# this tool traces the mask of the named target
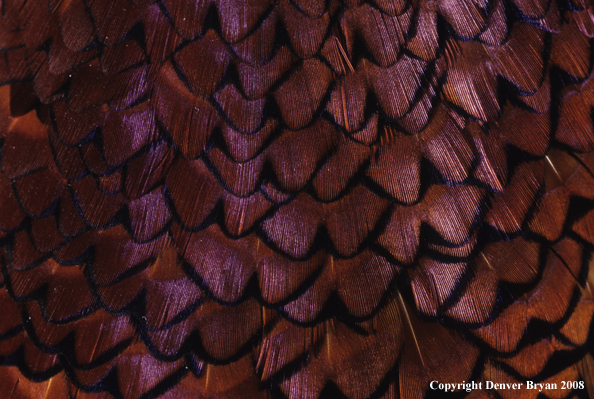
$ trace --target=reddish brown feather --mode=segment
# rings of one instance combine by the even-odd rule
[[[421,7],[417,18],[415,35],[410,38],[407,43],[407,49],[411,51],[420,58],[426,61],[430,61],[435,59],[438,49],[438,37],[436,21],[437,17],[437,13],[428,7]]]
[[[117,194],[112,196],[101,193],[97,183],[91,176],[87,176],[72,184],[74,194],[73,198],[78,211],[85,222],[92,226],[105,226],[114,218],[122,205],[123,199],[121,194]]]
[[[469,39],[479,34],[484,30],[486,21],[484,9],[485,7],[485,2],[477,1],[466,2],[459,0],[448,0],[441,3],[439,6],[441,12],[448,21],[453,27],[458,35],[466,39]]]
[[[418,199],[420,187],[420,151],[418,141],[413,138],[405,136],[400,136],[395,139],[388,145],[382,148],[377,155],[372,161],[368,173],[375,183],[380,185],[384,191],[397,200],[409,205],[415,203]],[[395,179],[392,173],[387,171],[397,171],[399,178]]]
[[[216,93],[214,97],[221,109],[224,117],[229,120],[232,125],[239,130],[247,134],[254,133],[260,128],[263,123],[263,114],[265,102],[264,98],[252,101],[247,100],[233,85],[227,85]]]
[[[501,45],[505,39],[508,33],[508,28],[505,22],[505,2],[501,0],[496,0],[492,7],[493,7],[489,15],[489,19],[487,23],[487,28],[480,34],[479,39],[490,45]]]
[[[51,1],[49,5],[52,7],[52,11],[57,17],[61,35],[64,42],[69,49],[73,51],[80,51],[87,47],[94,38],[95,34],[92,22],[85,9],[85,4],[80,0],[75,0],[71,1]]]
[[[145,153],[130,161],[127,168],[124,182],[126,195],[131,199],[136,199],[152,190],[159,182],[163,180],[174,159],[174,155],[169,146],[162,142],[157,143]]]
[[[132,231],[135,239],[142,242],[148,241],[156,237],[167,225],[170,221],[172,216],[162,195],[162,188],[159,188],[134,201],[130,202],[128,206]]]
[[[340,255],[347,256],[352,256],[358,249],[365,239],[376,227],[384,213],[388,208],[389,202],[379,197],[367,189],[360,186],[355,188],[347,195],[342,199],[324,207],[326,227],[331,240],[334,246]]]
[[[365,67],[369,74],[370,86],[377,97],[381,106],[385,111],[388,117],[396,119],[403,116],[409,109],[416,91],[420,88],[422,75],[426,66],[424,61],[417,60],[404,55],[400,60],[391,66],[385,69],[372,64]]]
[[[401,48],[405,43],[411,27],[413,8],[409,7],[406,11],[393,16],[385,14],[369,5],[365,5],[349,11],[345,14],[345,24],[353,26],[353,34],[357,33],[361,36],[372,56],[375,63],[384,68],[391,66],[398,60]]]
[[[32,297],[38,290],[46,289],[47,295],[43,303],[44,316],[51,322],[62,322],[81,313],[86,313],[94,309],[96,305],[89,290],[86,286],[84,277],[80,268],[61,266],[53,261],[48,261],[30,270],[9,272],[12,281],[11,288],[15,297],[21,300],[28,297]],[[70,301],[71,297],[77,297],[79,301]]]
[[[197,228],[202,224],[212,211],[220,197],[221,193],[221,188],[218,182],[208,169],[202,160],[188,161],[178,156],[172,165],[166,180],[166,186],[174,208],[184,225],[190,228]],[[196,209],[198,204],[202,212],[194,213],[189,210]],[[191,186],[191,190],[187,189]]]
[[[325,263],[327,255],[321,251],[315,254],[305,261],[292,261],[283,256],[272,251],[260,242],[256,242],[256,247],[258,251],[259,259],[257,266],[259,287],[264,300],[270,304],[275,304],[283,301],[305,284],[307,284],[307,279],[319,270]]]
[[[174,27],[167,18],[161,11],[156,4],[149,7],[142,16],[142,22],[145,27],[146,50],[151,60],[156,62],[160,62],[171,55],[177,46],[181,44],[182,39],[175,30]],[[167,3],[165,0],[161,4]]]
[[[93,19],[97,35],[100,41],[108,45],[113,45],[119,42],[123,37],[139,19],[139,9],[134,5],[122,0],[112,0],[106,1],[90,0],[87,5],[89,12]]]
[[[454,333],[438,325],[425,323],[417,318],[401,301],[399,311],[400,317],[406,319],[405,334],[401,365],[399,367],[399,385],[401,397],[422,398],[427,390],[432,377],[441,380],[465,381],[470,375],[473,363],[478,355],[477,348]],[[449,367],[443,367],[444,363],[448,363]]]
[[[554,43],[552,45],[552,52],[551,57],[554,64],[574,76],[579,79],[583,79],[587,77],[591,68],[591,61],[590,57],[591,51],[588,37],[581,33],[576,24],[565,24],[559,35],[555,35]]]
[[[179,238],[175,240],[179,247],[183,248],[182,257],[188,262],[204,284],[215,297],[225,302],[233,303],[240,299],[247,284],[255,270],[256,264],[254,257],[250,250],[254,245],[257,238],[252,235],[239,240],[240,245],[230,245],[233,241],[225,236],[216,225],[204,230],[190,235],[187,242],[180,242]]]
[[[0,188],[4,194],[0,203],[0,230],[7,231],[15,229],[21,222],[24,219],[25,215],[21,209],[13,193],[10,180],[1,175],[0,178]]]
[[[208,158],[212,163],[218,172],[218,177],[222,182],[223,186],[233,195],[241,197],[245,197],[254,193],[257,188],[257,184],[265,162],[265,157],[261,155],[243,163],[236,163],[221,151],[215,149],[208,152]]]
[[[292,49],[293,49],[299,58],[310,59],[321,47],[328,27],[330,17],[327,13],[315,18],[311,18],[295,9],[288,0],[280,0],[278,7],[279,8],[280,18],[283,22],[288,34]]]
[[[62,234],[67,237],[71,237],[81,233],[86,226],[82,218],[77,210],[72,196],[70,193],[66,193],[60,200],[59,208],[60,212],[59,221],[59,229]]]
[[[156,114],[159,121],[167,130],[176,147],[180,149],[185,156],[192,159],[196,158],[201,154],[212,131],[219,124],[220,118],[212,105],[200,97],[194,96],[185,86],[170,64],[166,64],[161,69],[160,73],[155,85]]]
[[[370,151],[369,147],[360,144],[351,140],[345,139],[338,136],[338,145],[335,151],[331,152],[329,158],[325,164],[325,167],[319,170],[312,182],[313,187],[318,197],[324,201],[330,201],[337,198],[344,190],[346,186],[350,183],[354,176],[370,157]]]
[[[365,121],[365,104],[367,91],[363,74],[359,73],[345,75],[342,81],[337,84],[332,93],[330,101],[328,104],[328,111],[333,117],[334,121],[350,132],[355,131],[360,129]]]
[[[113,75],[135,66],[141,63],[146,62],[145,55],[136,40],[126,40],[113,46],[107,46],[105,47],[101,57],[101,70],[106,75]]]
[[[200,39],[191,43],[175,54],[174,59],[177,66],[187,80],[190,86],[196,94],[202,97],[207,97],[213,94],[231,59],[231,55],[224,43],[218,35],[212,31],[210,31]],[[200,56],[207,53],[212,55],[208,57]]]
[[[379,238],[379,244],[386,248],[395,259],[405,264],[410,264],[416,259],[419,243],[419,239],[421,223],[421,215],[419,215],[419,211],[415,209],[411,211],[403,207],[396,207],[392,213],[390,219],[386,228]]]
[[[0,323],[0,397],[146,398],[151,397],[371,397],[402,398],[431,396],[430,381],[522,382],[527,378],[550,382],[590,380],[591,269],[593,178],[591,44],[592,7],[586,1],[522,0],[416,2],[375,0],[279,1],[63,0],[4,1],[0,23],[0,135],[0,306],[7,315]],[[494,397],[536,397],[539,392],[499,390]],[[474,391],[469,397],[491,397],[492,391]],[[548,390],[546,397],[561,397],[565,392]]]
[[[579,269],[582,248],[572,240],[566,240],[559,243],[553,250],[549,250],[547,256],[547,265],[543,273],[543,279],[536,288],[505,310],[501,314],[493,323],[486,327],[482,327],[476,330],[475,334],[498,351],[511,352],[517,348],[518,343],[524,334],[529,321],[533,318],[539,319],[549,323],[554,323],[560,320],[569,309],[566,303],[567,299],[572,296],[576,287],[576,273]]]
[[[322,104],[321,101],[330,83],[331,76],[329,68],[319,61],[315,59],[308,59],[302,63],[296,72],[274,92],[274,97],[280,109],[281,114],[289,128],[294,129],[299,129],[308,124],[314,114]]]
[[[278,19],[278,8],[273,8],[271,12],[267,15],[265,20],[261,25],[257,27],[254,33],[237,42],[231,44],[231,47],[241,61],[255,67],[262,66],[266,67],[266,69],[270,69],[270,65],[267,61],[274,55],[275,46],[274,45],[274,40]]]
[[[256,100],[262,98],[275,83],[280,79],[282,75],[288,71],[295,61],[295,58],[287,46],[281,48],[273,55],[271,60],[265,63],[253,63],[249,60],[245,61],[241,61],[237,63],[237,68],[239,75],[241,86],[248,99]]]
[[[495,194],[494,197],[492,207],[486,217],[486,221],[494,227],[506,233],[511,233],[519,230],[523,224],[525,216],[535,199],[537,191],[542,183],[544,168],[544,163],[542,161],[529,164],[525,164],[516,170],[510,181],[508,188],[505,192]],[[513,196],[514,200],[510,200]]]
[[[592,119],[590,113],[591,108],[594,103],[594,98],[586,83],[571,90],[566,89],[562,94],[562,102],[560,112],[558,129],[555,138],[575,150],[581,152],[589,152],[594,146],[594,129]]]
[[[447,79],[443,89],[445,98],[456,106],[460,107],[475,118],[485,121],[496,119],[500,109],[496,99],[496,73],[492,65],[486,61],[487,55],[483,47],[473,42],[459,43],[461,56],[457,57],[455,63],[448,71]]]
[[[37,171],[25,176],[17,178],[13,182],[14,192],[25,212],[32,215],[40,216],[47,211],[50,206],[55,202],[62,193],[66,185],[59,174],[55,171],[46,169]]]
[[[585,10],[580,12],[573,13],[572,16],[579,30],[585,35],[590,38],[594,37],[594,21],[593,23],[592,18],[594,11],[591,6]]]
[[[552,1],[546,0],[514,0],[514,4],[518,7],[523,14],[530,18],[537,19],[542,18],[547,11]]]
[[[229,234],[236,236],[242,235],[253,228],[257,222],[261,219],[271,210],[273,203],[269,200],[261,193],[257,193],[248,197],[237,197],[232,194],[226,193],[224,197],[225,226]]]
[[[267,220],[263,226],[265,232],[269,239],[279,248],[284,252],[296,258],[304,257],[312,244],[318,229],[321,225],[324,216],[322,206],[318,205],[309,195],[302,194],[289,203],[278,210],[273,217]]]
[[[446,180],[453,182],[461,182],[466,178],[474,157],[467,138],[463,134],[462,129],[450,115],[447,109],[440,107],[435,111],[432,120],[419,136],[419,140],[426,156],[429,160],[439,171]]]
[[[272,144],[267,153],[273,169],[280,184],[280,188],[287,191],[292,192],[302,189],[318,166],[319,162],[326,156],[335,145],[340,136],[338,132],[330,125],[326,122],[320,121],[305,129],[297,131],[286,130],[281,133],[281,137]],[[315,147],[313,151],[307,146],[307,142],[314,139],[319,140],[319,145]]]

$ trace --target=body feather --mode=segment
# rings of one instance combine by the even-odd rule
[[[540,398],[593,397],[594,235],[594,80],[593,69],[594,5],[588,0],[293,0],[0,0],[0,397],[12,399],[265,398],[419,398],[440,396],[431,383],[481,383],[484,388],[458,394],[472,398]],[[508,390],[505,385],[529,381],[550,385],[544,390]],[[560,390],[562,382],[573,381],[572,390]]]

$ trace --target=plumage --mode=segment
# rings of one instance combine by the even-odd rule
[[[593,66],[594,6],[587,0],[253,0],[0,0],[0,373],[0,397],[12,399],[285,398],[409,398],[442,397],[430,382],[482,384],[483,388],[453,394],[473,398],[594,398],[594,265],[594,87]],[[550,385],[542,390],[507,390],[504,385],[529,381]]]

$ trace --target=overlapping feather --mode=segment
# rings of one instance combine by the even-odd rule
[[[0,396],[8,398],[348,397],[422,398],[430,394],[429,381],[553,382],[582,380],[585,388],[573,394],[593,396],[592,351],[594,215],[594,160],[592,43],[594,20],[591,3],[571,0],[413,1],[57,0],[5,0],[0,3],[0,263]],[[559,399],[572,393],[548,389],[544,396]],[[491,397],[491,392],[475,391],[469,397]],[[499,398],[518,393],[499,389]],[[536,397],[537,392],[521,391],[521,397]]]

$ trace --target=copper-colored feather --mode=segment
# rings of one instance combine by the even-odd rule
[[[445,396],[430,383],[481,383],[483,388],[456,394],[473,398],[594,397],[593,327],[594,305],[594,144],[593,5],[586,0],[291,0],[0,0],[0,397],[13,399],[264,398],[420,398]],[[487,388],[487,383],[525,385],[528,380],[551,385],[542,390]]]

